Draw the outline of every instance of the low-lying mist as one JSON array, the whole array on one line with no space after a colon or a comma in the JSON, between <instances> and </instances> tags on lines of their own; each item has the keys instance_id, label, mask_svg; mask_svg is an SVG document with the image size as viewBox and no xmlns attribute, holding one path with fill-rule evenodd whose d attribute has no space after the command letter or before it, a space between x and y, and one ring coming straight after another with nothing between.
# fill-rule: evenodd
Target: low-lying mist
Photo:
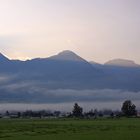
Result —
<instances>
[{"instance_id":1,"label":"low-lying mist","mask_svg":"<svg viewBox=\"0 0 140 140\"><path fill-rule=\"evenodd\" d=\"M0 110L44 110L42 109L49 110L54 110L71 111L74 103L77 102L86 110L95 109L95 108L100 109L120 109L123 102L123 101L128 100L132 100L139 108L140 104L140 92L128 91L121 90L117 89L108 89L88 90L83 90L63 89L58 89L52 90L45 88L30 87L29 85L28 87L20 86L12 85L5 89L8 89L8 91L4 90L3 89L4 93L0 92L0 99L1 103L0 106Z\"/></svg>"}]
</instances>

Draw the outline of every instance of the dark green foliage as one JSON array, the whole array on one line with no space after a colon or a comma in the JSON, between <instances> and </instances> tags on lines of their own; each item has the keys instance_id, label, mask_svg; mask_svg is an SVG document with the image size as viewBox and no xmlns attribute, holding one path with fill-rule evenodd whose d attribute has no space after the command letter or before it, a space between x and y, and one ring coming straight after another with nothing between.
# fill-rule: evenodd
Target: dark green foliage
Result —
<instances>
[{"instance_id":1,"label":"dark green foliage","mask_svg":"<svg viewBox=\"0 0 140 140\"><path fill-rule=\"evenodd\" d=\"M84 114L82 114L83 112L83 108L81 107L80 107L76 102L74 106L72 113L73 111L73 116L76 117L80 117Z\"/></svg>"},{"instance_id":2,"label":"dark green foliage","mask_svg":"<svg viewBox=\"0 0 140 140\"><path fill-rule=\"evenodd\" d=\"M137 114L136 107L130 100L127 100L123 103L122 108L123 109L121 109L124 115L127 116L135 116Z\"/></svg>"}]
</instances>

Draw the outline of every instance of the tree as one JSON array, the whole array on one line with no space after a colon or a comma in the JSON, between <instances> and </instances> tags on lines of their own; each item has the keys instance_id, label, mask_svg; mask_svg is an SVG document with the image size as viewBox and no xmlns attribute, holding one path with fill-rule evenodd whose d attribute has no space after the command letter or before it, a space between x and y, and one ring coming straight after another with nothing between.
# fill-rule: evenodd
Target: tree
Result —
<instances>
[{"instance_id":1,"label":"tree","mask_svg":"<svg viewBox=\"0 0 140 140\"><path fill-rule=\"evenodd\" d=\"M77 117L81 117L83 112L83 108L78 105L78 103L75 103L74 106L73 110L72 113L73 111L73 116Z\"/></svg>"},{"instance_id":2,"label":"tree","mask_svg":"<svg viewBox=\"0 0 140 140\"><path fill-rule=\"evenodd\" d=\"M136 106L129 100L126 100L123 104L121 109L124 115L127 116L135 116L137 112L136 110Z\"/></svg>"},{"instance_id":3,"label":"tree","mask_svg":"<svg viewBox=\"0 0 140 140\"><path fill-rule=\"evenodd\" d=\"M6 111L5 115L8 116L10 115L9 111Z\"/></svg>"}]
</instances>

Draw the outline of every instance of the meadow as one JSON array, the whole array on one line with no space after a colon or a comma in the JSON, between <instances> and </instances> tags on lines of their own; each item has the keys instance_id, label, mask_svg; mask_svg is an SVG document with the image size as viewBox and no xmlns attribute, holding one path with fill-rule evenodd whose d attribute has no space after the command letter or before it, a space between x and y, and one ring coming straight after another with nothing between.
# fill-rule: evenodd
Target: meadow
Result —
<instances>
[{"instance_id":1,"label":"meadow","mask_svg":"<svg viewBox=\"0 0 140 140\"><path fill-rule=\"evenodd\" d=\"M100 139L107 140L139 140L140 138L140 118L125 118L113 119L109 118L111 119L98 119L94 120L94 119L89 120L85 119L1 119L0 122L0 140L102 140Z\"/></svg>"}]
</instances>

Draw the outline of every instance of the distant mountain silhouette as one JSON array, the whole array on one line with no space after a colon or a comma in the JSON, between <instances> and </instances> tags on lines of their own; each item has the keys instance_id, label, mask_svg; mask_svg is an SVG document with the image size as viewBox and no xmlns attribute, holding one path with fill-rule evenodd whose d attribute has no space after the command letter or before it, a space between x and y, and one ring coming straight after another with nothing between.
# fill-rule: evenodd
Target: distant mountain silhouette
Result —
<instances>
[{"instance_id":1,"label":"distant mountain silhouette","mask_svg":"<svg viewBox=\"0 0 140 140\"><path fill-rule=\"evenodd\" d=\"M1 53L0 54L0 62L4 62L9 61L9 59Z\"/></svg>"},{"instance_id":2,"label":"distant mountain silhouette","mask_svg":"<svg viewBox=\"0 0 140 140\"><path fill-rule=\"evenodd\" d=\"M48 59L57 60L62 60L65 61L63 60L68 61L73 61L82 62L86 62L86 60L85 60L73 52L68 50L66 50L59 53L59 54L51 57Z\"/></svg>"},{"instance_id":3,"label":"distant mountain silhouette","mask_svg":"<svg viewBox=\"0 0 140 140\"><path fill-rule=\"evenodd\" d=\"M93 61L88 62L93 66L96 67L101 68L103 65Z\"/></svg>"},{"instance_id":4,"label":"distant mountain silhouette","mask_svg":"<svg viewBox=\"0 0 140 140\"><path fill-rule=\"evenodd\" d=\"M93 62L88 62L73 52L67 50L62 52L57 55L47 58L37 58L30 60L25 61L15 60L10 60L0 53L0 101L18 101L18 99L23 100L31 100L27 98L32 98L35 100L38 98L40 98L38 94L40 93L46 96L42 92L46 93L46 90L72 89L75 90L84 90L111 89L115 89L131 91L140 91L140 67L132 61L120 60L114 60L108 62L104 65ZM49 98L52 98L53 94L49 94ZM43 97L40 99L43 100Z\"/></svg>"},{"instance_id":5,"label":"distant mountain silhouette","mask_svg":"<svg viewBox=\"0 0 140 140\"><path fill-rule=\"evenodd\" d=\"M105 63L105 65L116 66L129 67L140 67L140 65L136 64L135 62L131 60L121 59L115 59L111 60Z\"/></svg>"}]
</instances>

